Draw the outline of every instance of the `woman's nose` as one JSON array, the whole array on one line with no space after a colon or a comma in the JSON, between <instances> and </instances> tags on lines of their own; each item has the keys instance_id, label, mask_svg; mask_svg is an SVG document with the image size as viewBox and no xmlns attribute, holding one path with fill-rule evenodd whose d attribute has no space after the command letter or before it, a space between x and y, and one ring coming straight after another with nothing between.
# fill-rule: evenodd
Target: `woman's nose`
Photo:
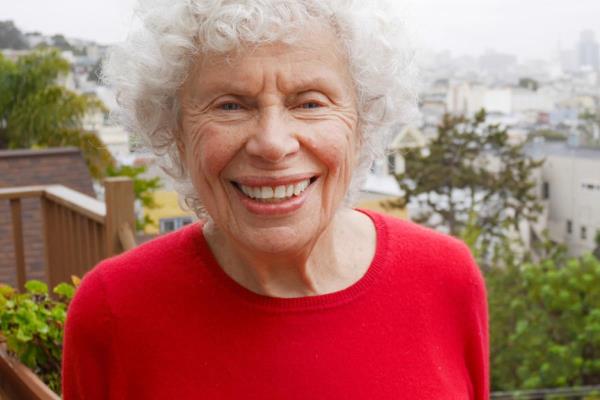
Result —
<instances>
[{"instance_id":1,"label":"woman's nose","mask_svg":"<svg viewBox=\"0 0 600 400\"><path fill-rule=\"evenodd\" d=\"M277 163L298 152L300 145L293 127L281 112L275 110L271 110L261 115L254 131L246 144L246 150L250 155L272 163Z\"/></svg>"}]
</instances>

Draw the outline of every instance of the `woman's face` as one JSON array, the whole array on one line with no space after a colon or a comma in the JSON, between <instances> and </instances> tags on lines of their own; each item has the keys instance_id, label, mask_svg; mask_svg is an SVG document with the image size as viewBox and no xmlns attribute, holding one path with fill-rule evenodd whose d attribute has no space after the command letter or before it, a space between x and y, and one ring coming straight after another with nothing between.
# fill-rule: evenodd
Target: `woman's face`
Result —
<instances>
[{"instance_id":1,"label":"woman's face","mask_svg":"<svg viewBox=\"0 0 600 400\"><path fill-rule=\"evenodd\" d=\"M180 147L194 186L204 206L216 225L234 244L247 250L271 253L300 252L310 246L328 225L346 194L357 159L359 143L355 92L345 60L336 49L335 37L330 31L316 30L300 37L296 45L274 44L260 47L228 59L221 55L203 57L202 62L195 66L180 92L182 141Z\"/></svg>"}]
</instances>

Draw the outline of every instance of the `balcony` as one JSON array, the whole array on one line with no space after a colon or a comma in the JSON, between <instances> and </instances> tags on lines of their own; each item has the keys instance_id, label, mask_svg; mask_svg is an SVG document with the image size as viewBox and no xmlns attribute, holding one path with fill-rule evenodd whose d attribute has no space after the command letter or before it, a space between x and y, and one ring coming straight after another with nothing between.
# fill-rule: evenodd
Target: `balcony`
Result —
<instances>
[{"instance_id":1,"label":"balcony","mask_svg":"<svg viewBox=\"0 0 600 400\"><path fill-rule=\"evenodd\" d=\"M31 278L32 271L26 267L25 244L25 232L32 229L41 231L43 254L43 271L42 278L51 288L61 282L70 281L71 275L82 276L102 259L112 256L135 246L133 227L135 227L133 182L128 178L110 178L105 180L105 203L101 202L91 197L61 185L15 187L0 189L0 202L8 202L10 211L10 225L12 229L12 237L14 264L14 271L0 271L1 276L10 276L15 273L17 287L22 290L26 281ZM32 200L39 203L38 209L41 215L41 226L28 227L23 218L23 203Z\"/></svg>"}]
</instances>

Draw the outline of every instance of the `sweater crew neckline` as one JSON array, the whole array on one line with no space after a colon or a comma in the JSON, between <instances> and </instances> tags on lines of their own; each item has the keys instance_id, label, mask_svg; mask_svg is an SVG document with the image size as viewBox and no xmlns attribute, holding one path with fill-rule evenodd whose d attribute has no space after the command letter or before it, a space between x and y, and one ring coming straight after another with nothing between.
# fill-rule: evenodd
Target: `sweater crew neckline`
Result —
<instances>
[{"instance_id":1,"label":"sweater crew neckline","mask_svg":"<svg viewBox=\"0 0 600 400\"><path fill-rule=\"evenodd\" d=\"M220 267L209 246L202 232L202 224L194 224L190 230L193 234L194 249L196 249L194 256L199 259L197 265L204 264L206 268L221 287L248 304L272 311L283 311L281 312L315 310L333 307L345 304L357 298L371 287L382 273L384 269L388 246L388 231L385 220L382 216L369 210L355 209L369 217L373 222L376 233L376 249L372 260L367 270L361 278L346 288L334 292L318 295L288 298L272 297L254 292L241 285L233 279Z\"/></svg>"}]
</instances>

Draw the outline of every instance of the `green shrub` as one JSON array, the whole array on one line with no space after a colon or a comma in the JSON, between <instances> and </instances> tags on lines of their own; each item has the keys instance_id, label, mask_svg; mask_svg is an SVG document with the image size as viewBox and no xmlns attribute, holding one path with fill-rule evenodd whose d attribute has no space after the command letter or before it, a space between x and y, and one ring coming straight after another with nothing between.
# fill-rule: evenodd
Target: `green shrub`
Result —
<instances>
[{"instance_id":1,"label":"green shrub","mask_svg":"<svg viewBox=\"0 0 600 400\"><path fill-rule=\"evenodd\" d=\"M75 286L65 283L58 284L53 290L54 296L49 295L47 285L41 281L33 280L28 281L25 286L25 293L19 293L10 286L0 284L0 341L5 341L10 354L17 357L24 364L31 369L56 393L61 394L61 361L64 324L68 305L73 296L79 280L74 277L73 282Z\"/></svg>"},{"instance_id":2,"label":"green shrub","mask_svg":"<svg viewBox=\"0 0 600 400\"><path fill-rule=\"evenodd\" d=\"M493 268L486 272L490 313L491 355L492 390L532 389L600 384L600 261L591 255L575 258L569 258L559 252L537 262L509 263L502 268Z\"/></svg>"}]
</instances>

